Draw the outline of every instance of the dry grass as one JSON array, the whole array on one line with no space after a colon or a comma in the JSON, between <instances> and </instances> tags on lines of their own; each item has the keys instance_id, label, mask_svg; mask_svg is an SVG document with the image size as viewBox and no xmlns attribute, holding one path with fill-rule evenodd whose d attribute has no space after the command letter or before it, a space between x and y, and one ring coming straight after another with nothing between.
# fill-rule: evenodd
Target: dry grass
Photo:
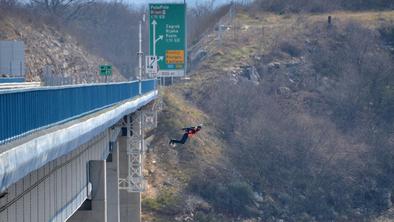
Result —
<instances>
[{"instance_id":1,"label":"dry grass","mask_svg":"<svg viewBox=\"0 0 394 222\"><path fill-rule=\"evenodd\" d=\"M213 34L206 42L205 48L210 56L196 72L200 75L206 76L204 78L200 76L193 79L193 83L202 80L216 78L221 75L225 74L241 65L247 64L252 61L250 55L257 54L266 54L276 47L279 39L290 39L306 31L311 25L318 22L325 23L330 14L333 18L333 23L343 23L351 21L357 22L366 27L375 29L387 24L394 24L394 11L374 12L376 11L366 12L350 12L338 11L338 12L318 14L292 14L280 15L261 12L260 14L251 16L246 12L240 12L236 17L233 24L237 30L232 29L225 32L220 43L216 40L216 34Z\"/></svg>"},{"instance_id":2,"label":"dry grass","mask_svg":"<svg viewBox=\"0 0 394 222\"><path fill-rule=\"evenodd\" d=\"M162 93L166 106L164 111L161 115L159 129L159 136L154 143L158 150L155 154L147 155L156 155L158 161L155 174L161 174L161 179L151 175L149 179L152 189L157 189L159 194L162 188L158 185L166 178L172 178L179 182L171 188L176 192L183 193L192 175L200 174L208 167L217 167L232 166L227 161L226 144L220 138L220 133L207 115L198 107L189 100L200 101L214 92L206 91L213 82L218 81L219 77L226 75L231 75L232 70L236 69L241 65L250 63L254 60L249 56L255 54L259 55L268 53L277 46L279 39L290 38L306 31L308 25L318 22L326 22L328 14L333 16L335 22L357 21L369 28L378 28L383 24L394 23L394 11L384 12L363 12L359 13L349 12L338 12L322 14L307 14L302 16L293 14L281 15L266 13L251 16L245 12L239 13L235 20L236 26L240 29L226 31L223 36L223 40L220 45L215 39L217 34L206 36L204 48L208 53L208 59L204 61L199 69L195 70L191 80L163 90ZM187 145L178 147L174 150L167 145L167 138L181 135L179 128L204 122L205 126L202 132L191 140ZM353 150L359 147L347 145L346 138L338 136L332 125L332 134L342 139L337 143L345 144L343 146ZM307 125L316 123L315 119L307 115L300 115L299 119ZM342 154L337 159L346 159L349 150ZM159 217L161 215L157 214L153 216Z\"/></svg>"},{"instance_id":3,"label":"dry grass","mask_svg":"<svg viewBox=\"0 0 394 222\"><path fill-rule=\"evenodd\" d=\"M368 12L349 12L339 11L337 12L318 15L314 15L310 17L310 21L315 22L326 22L329 14L333 17L333 21L345 22L348 21L356 21L363 25L363 26L371 28L377 28L381 26L383 24L393 24L394 22L394 11L374 12L376 11Z\"/></svg>"},{"instance_id":4,"label":"dry grass","mask_svg":"<svg viewBox=\"0 0 394 222\"><path fill-rule=\"evenodd\" d=\"M157 202L163 202L162 193L168 193L175 198L179 199L178 205L182 208L189 194L185 191L192 176L203 175L204 171L209 167L220 168L224 168L228 163L223 152L223 142L217 138L217 133L208 116L182 96L182 92L179 87L177 90L166 88L161 89L161 96L164 102L164 109L159 116L159 124L155 134L152 144L155 148L153 152L147 153L146 157L145 174L149 184L148 189L143 195L144 201L157 209L144 210L144 221L161 221L157 218L166 218L160 213L163 206L157 206ZM195 125L203 123L203 130L189 140L186 144L178 146L174 148L168 145L169 138L177 138L182 136L181 128ZM168 218L163 221L172 220Z\"/></svg>"},{"instance_id":5,"label":"dry grass","mask_svg":"<svg viewBox=\"0 0 394 222\"><path fill-rule=\"evenodd\" d=\"M190 140L184 147L180 146L180 149L187 148L197 156L196 160L205 162L205 163L210 165L222 162L223 154L223 142L216 138L217 133L209 117L194 105L189 102L181 95L182 91L176 91L169 89L164 89L162 94L166 107L164 111L169 113L165 115L172 117L164 121L164 124L158 127L169 128L175 133L167 136L172 137L181 136L182 132L179 129L189 126L203 124L203 130Z\"/></svg>"}]
</instances>

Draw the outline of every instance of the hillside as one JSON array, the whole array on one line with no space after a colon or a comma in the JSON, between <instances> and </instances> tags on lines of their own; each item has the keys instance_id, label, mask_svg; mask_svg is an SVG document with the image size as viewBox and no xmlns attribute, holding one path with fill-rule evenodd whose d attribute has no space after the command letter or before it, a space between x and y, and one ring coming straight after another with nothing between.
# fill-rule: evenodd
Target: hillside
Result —
<instances>
[{"instance_id":1,"label":"hillside","mask_svg":"<svg viewBox=\"0 0 394 222\"><path fill-rule=\"evenodd\" d=\"M281 15L251 10L238 12L234 21L223 21L229 27L218 42L218 33L210 33L202 39L198 50L204 51L206 55L192 73L191 80L181 81L165 90L162 95L165 107L160 116L159 127L150 146L153 150L147 156L148 191L145 195L143 205L145 216L144 221L393 221L391 210L394 186L393 144L394 80L392 74L394 70L392 33L394 21L393 11L377 12L335 12L328 14L287 14ZM174 149L167 145L169 137L181 136L179 128L201 122L205 124L204 131L185 146L178 146ZM332 23L327 25L327 18L332 15Z\"/></svg>"},{"instance_id":2,"label":"hillside","mask_svg":"<svg viewBox=\"0 0 394 222\"><path fill-rule=\"evenodd\" d=\"M211 173L213 177L219 171L225 172L230 170L231 165L227 157L223 154L224 144L214 126L210 124L209 117L196 107L185 100L182 96L170 89L165 89L162 94L164 104L164 109L160 116L159 126L155 131L151 144L147 146L151 149L147 154L145 162L145 173L148 179L148 190L144 194L143 208L147 210L143 221L173 221L176 216L180 222L193 215L197 209L205 211L210 209L210 205L200 197L189 190L190 181L196 176L201 176L206 173ZM183 135L180 129L190 122L195 124L205 123L203 132L187 145L180 147L174 148L168 145L169 137L174 138Z\"/></svg>"},{"instance_id":3,"label":"hillside","mask_svg":"<svg viewBox=\"0 0 394 222\"><path fill-rule=\"evenodd\" d=\"M100 64L108 64L108 62L101 58L91 54L71 36L58 28L55 23L51 24L43 18L37 17L26 12L20 11L13 11L0 14L0 40L21 40L25 43L26 75L27 81L61 81L62 78L64 82L73 83L87 83L105 81L98 76L98 68ZM120 81L125 80L115 68L111 81ZM50 71L50 76L43 76L47 66Z\"/></svg>"}]
</instances>

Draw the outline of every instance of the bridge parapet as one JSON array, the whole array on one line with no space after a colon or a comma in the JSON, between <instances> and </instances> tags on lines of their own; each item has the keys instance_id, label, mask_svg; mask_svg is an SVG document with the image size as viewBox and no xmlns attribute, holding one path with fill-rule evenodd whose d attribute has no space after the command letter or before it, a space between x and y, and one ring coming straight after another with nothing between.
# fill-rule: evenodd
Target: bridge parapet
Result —
<instances>
[{"instance_id":1,"label":"bridge parapet","mask_svg":"<svg viewBox=\"0 0 394 222\"><path fill-rule=\"evenodd\" d=\"M76 85L56 87L42 87L33 89L0 91L0 145L21 137L32 132L71 120L108 107L120 102L139 96L140 86L141 88L141 93L145 94L156 90L156 80L143 80L140 85L138 81L117 83L99 84Z\"/></svg>"},{"instance_id":2,"label":"bridge parapet","mask_svg":"<svg viewBox=\"0 0 394 222\"><path fill-rule=\"evenodd\" d=\"M60 157L73 151L80 146L113 126L126 115L134 112L152 101L157 97L157 93L155 80L148 80L140 82L134 82L111 84L102 84L83 86L53 87L37 90L14 90L0 93L0 134L5 138L0 145L0 192L3 192L6 188L31 172ZM4 144L12 139L19 138L27 134L45 128L50 129L38 132L10 143ZM27 121L31 117L36 125L17 123L22 120ZM52 127L68 120L73 120L64 125ZM55 109L60 110L60 114L48 109ZM7 134L9 129L13 129L12 134ZM140 86L143 93L138 95ZM17 114L23 115L18 121ZM105 97L100 102L100 96ZM101 94L101 90L107 94ZM50 95L58 99L50 98ZM36 104L41 104L41 108ZM47 115L57 115L52 117ZM14 135L12 137L6 135Z\"/></svg>"}]
</instances>

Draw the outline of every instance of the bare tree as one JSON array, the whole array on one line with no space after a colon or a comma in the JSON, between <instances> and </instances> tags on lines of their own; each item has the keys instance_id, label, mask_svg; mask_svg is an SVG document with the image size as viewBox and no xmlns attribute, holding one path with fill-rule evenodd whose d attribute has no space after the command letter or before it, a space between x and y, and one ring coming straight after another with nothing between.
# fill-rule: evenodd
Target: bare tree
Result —
<instances>
[{"instance_id":1,"label":"bare tree","mask_svg":"<svg viewBox=\"0 0 394 222\"><path fill-rule=\"evenodd\" d=\"M198 3L196 7L191 8L188 12L188 17L187 19L188 27L194 27L189 29L188 30L188 38L189 36L188 42L193 44L197 41L204 35L206 31L214 28L217 23L230 9L230 5L226 5L216 8L214 6L215 0L210 2L202 3Z\"/></svg>"},{"instance_id":2,"label":"bare tree","mask_svg":"<svg viewBox=\"0 0 394 222\"><path fill-rule=\"evenodd\" d=\"M16 5L17 4L17 0L0 0L0 8L8 8Z\"/></svg>"},{"instance_id":3,"label":"bare tree","mask_svg":"<svg viewBox=\"0 0 394 222\"><path fill-rule=\"evenodd\" d=\"M65 19L65 21L68 21L78 17L82 9L88 5L94 2L94 0L31 0L31 4L36 8L37 8L46 12L50 15L61 17Z\"/></svg>"}]
</instances>

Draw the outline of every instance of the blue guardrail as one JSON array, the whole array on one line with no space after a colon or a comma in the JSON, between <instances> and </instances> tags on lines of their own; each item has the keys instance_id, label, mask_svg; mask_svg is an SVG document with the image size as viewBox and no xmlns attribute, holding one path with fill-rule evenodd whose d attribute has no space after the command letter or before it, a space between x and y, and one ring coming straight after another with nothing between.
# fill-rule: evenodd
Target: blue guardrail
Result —
<instances>
[{"instance_id":1,"label":"blue guardrail","mask_svg":"<svg viewBox=\"0 0 394 222\"><path fill-rule=\"evenodd\" d=\"M0 84L3 83L20 83L25 82L25 78L23 77L4 77L6 78L0 77Z\"/></svg>"},{"instance_id":2,"label":"blue guardrail","mask_svg":"<svg viewBox=\"0 0 394 222\"><path fill-rule=\"evenodd\" d=\"M35 89L4 91L0 93L0 145L6 142L24 135L28 133L79 117L110 106L122 101L135 97L139 95L139 81L132 82L84 85L79 85L59 87L48 87ZM156 80L145 80L141 82L141 91L143 95L156 89Z\"/></svg>"}]
</instances>

